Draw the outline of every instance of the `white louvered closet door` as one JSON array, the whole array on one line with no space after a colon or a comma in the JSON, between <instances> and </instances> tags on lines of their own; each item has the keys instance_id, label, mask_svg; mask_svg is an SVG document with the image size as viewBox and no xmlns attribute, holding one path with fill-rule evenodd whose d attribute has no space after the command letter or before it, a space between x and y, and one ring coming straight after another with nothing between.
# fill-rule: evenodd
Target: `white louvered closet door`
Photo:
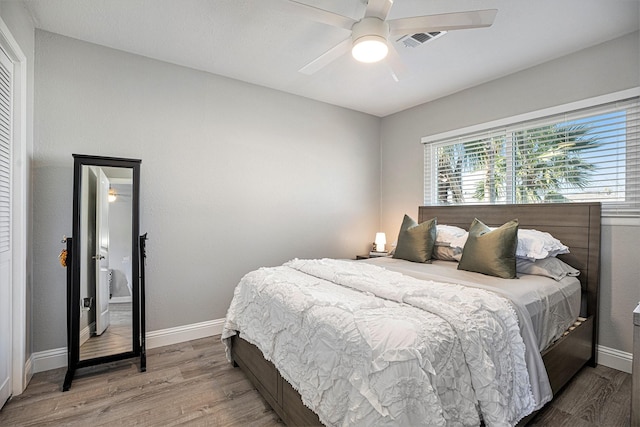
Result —
<instances>
[{"instance_id":1,"label":"white louvered closet door","mask_svg":"<svg viewBox=\"0 0 640 427\"><path fill-rule=\"evenodd\" d=\"M12 190L12 86L13 63L0 48L0 409L11 395L12 385L11 373L12 369L12 292L11 268L12 260Z\"/></svg>"}]
</instances>

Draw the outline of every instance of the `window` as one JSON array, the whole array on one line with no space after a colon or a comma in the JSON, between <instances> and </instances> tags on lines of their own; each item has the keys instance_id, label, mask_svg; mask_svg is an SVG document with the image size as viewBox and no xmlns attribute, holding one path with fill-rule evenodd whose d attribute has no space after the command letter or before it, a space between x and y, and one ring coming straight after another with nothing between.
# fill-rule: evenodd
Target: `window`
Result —
<instances>
[{"instance_id":1,"label":"window","mask_svg":"<svg viewBox=\"0 0 640 427\"><path fill-rule=\"evenodd\" d=\"M601 201L605 215L640 216L640 103L638 97L521 121L514 119L504 121L498 126L487 125L481 130L453 132L425 139L425 204L437 205L454 204L481 204Z\"/></svg>"}]
</instances>

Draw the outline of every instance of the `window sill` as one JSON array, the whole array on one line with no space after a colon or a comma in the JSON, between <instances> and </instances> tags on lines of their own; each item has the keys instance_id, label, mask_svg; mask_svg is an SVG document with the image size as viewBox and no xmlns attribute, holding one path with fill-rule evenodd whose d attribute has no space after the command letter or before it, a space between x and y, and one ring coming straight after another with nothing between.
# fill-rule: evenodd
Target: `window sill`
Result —
<instances>
[{"instance_id":1,"label":"window sill","mask_svg":"<svg viewBox=\"0 0 640 427\"><path fill-rule=\"evenodd\" d=\"M603 215L601 218L601 222L603 226L629 226L640 227L640 217L629 217L611 216L607 216L609 217Z\"/></svg>"}]
</instances>

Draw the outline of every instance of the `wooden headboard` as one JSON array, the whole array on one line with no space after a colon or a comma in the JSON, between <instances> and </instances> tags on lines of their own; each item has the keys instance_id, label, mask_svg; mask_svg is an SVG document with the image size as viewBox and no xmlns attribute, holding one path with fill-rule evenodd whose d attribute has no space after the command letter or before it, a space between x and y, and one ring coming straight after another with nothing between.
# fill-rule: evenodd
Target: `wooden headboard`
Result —
<instances>
[{"instance_id":1,"label":"wooden headboard","mask_svg":"<svg viewBox=\"0 0 640 427\"><path fill-rule=\"evenodd\" d=\"M488 226L499 226L512 219L518 219L520 228L529 228L548 232L569 247L571 253L557 257L581 271L579 278L586 296L587 315L597 315L598 311L600 251L601 213L601 203L565 203L543 204L435 206L419 206L419 222L423 222L436 216L438 224L446 224L468 229L473 219L477 218Z\"/></svg>"}]
</instances>

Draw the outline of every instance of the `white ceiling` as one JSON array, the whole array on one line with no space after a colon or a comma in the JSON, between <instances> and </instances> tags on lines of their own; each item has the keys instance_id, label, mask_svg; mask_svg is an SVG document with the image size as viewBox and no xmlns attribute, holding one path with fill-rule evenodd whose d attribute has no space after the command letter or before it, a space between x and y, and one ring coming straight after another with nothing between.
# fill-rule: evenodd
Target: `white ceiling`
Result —
<instances>
[{"instance_id":1,"label":"white ceiling","mask_svg":"<svg viewBox=\"0 0 640 427\"><path fill-rule=\"evenodd\" d=\"M395 0L388 19L470 10L496 8L498 12L492 28L452 31L440 38L415 48L398 47L399 54L409 70L400 82L394 82L385 63L369 64L357 63L348 53L311 76L296 71L348 36L349 32L282 12L277 6L283 0L24 0L37 28L98 44L276 89L382 117L431 100L489 81L637 30L640 25L640 0ZM365 0L303 0L308 4L358 19L363 15Z\"/></svg>"}]
</instances>

